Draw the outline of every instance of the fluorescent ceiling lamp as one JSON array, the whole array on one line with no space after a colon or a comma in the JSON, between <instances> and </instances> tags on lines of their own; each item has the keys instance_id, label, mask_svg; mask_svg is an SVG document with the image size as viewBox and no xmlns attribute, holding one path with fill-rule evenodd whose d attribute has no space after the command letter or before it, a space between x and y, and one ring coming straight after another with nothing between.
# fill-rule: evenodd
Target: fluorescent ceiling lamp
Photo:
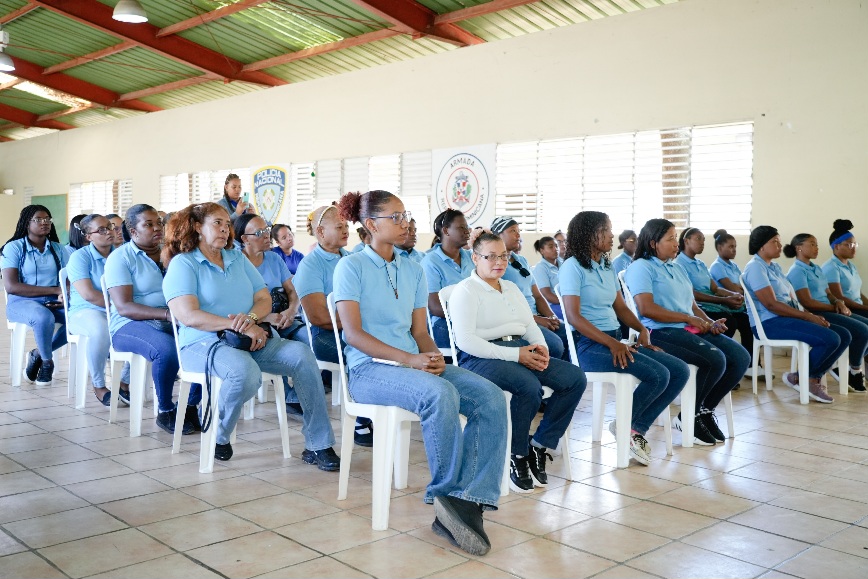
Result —
<instances>
[{"instance_id":1,"label":"fluorescent ceiling lamp","mask_svg":"<svg viewBox=\"0 0 868 579\"><path fill-rule=\"evenodd\" d=\"M0 71L5 72L10 72L15 70L15 66L11 58L6 54L2 52L2 48L0 48Z\"/></svg>"},{"instance_id":2,"label":"fluorescent ceiling lamp","mask_svg":"<svg viewBox=\"0 0 868 579\"><path fill-rule=\"evenodd\" d=\"M147 15L140 3L136 0L120 0L113 11L113 19L119 21L129 23L143 23L148 21Z\"/></svg>"}]
</instances>

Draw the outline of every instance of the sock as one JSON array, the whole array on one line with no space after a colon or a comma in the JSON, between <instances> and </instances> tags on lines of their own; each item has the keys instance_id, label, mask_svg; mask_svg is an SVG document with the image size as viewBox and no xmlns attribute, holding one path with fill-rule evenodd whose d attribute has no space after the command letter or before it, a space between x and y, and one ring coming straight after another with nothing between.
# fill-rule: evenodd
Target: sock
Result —
<instances>
[{"instance_id":1,"label":"sock","mask_svg":"<svg viewBox=\"0 0 868 579\"><path fill-rule=\"evenodd\" d=\"M861 367L857 367L857 368L850 367L850 369L849 370L851 375L855 375L861 373Z\"/></svg>"},{"instance_id":2,"label":"sock","mask_svg":"<svg viewBox=\"0 0 868 579\"><path fill-rule=\"evenodd\" d=\"M530 443L533 447L545 449L546 447L540 444L536 441L533 438L532 440L531 438Z\"/></svg>"}]
</instances>

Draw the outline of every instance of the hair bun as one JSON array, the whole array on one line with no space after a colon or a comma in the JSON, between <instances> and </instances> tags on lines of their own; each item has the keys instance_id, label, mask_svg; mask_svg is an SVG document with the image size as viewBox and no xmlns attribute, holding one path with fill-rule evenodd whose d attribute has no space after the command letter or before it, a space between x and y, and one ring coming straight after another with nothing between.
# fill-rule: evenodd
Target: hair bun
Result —
<instances>
[{"instance_id":1,"label":"hair bun","mask_svg":"<svg viewBox=\"0 0 868 579\"><path fill-rule=\"evenodd\" d=\"M338 204L339 214L342 219L351 222L360 222L361 198L362 194L359 192L348 192L339 199Z\"/></svg>"},{"instance_id":2,"label":"hair bun","mask_svg":"<svg viewBox=\"0 0 868 579\"><path fill-rule=\"evenodd\" d=\"M794 258L797 253L796 248L791 244L785 244L782 249L783 254L788 258Z\"/></svg>"},{"instance_id":3,"label":"hair bun","mask_svg":"<svg viewBox=\"0 0 868 579\"><path fill-rule=\"evenodd\" d=\"M716 239L723 235L727 235L728 233L726 229L719 229L713 233L713 238Z\"/></svg>"},{"instance_id":4,"label":"hair bun","mask_svg":"<svg viewBox=\"0 0 868 579\"><path fill-rule=\"evenodd\" d=\"M835 232L847 232L853 229L854 226L851 220L845 219L836 219L833 224L833 228Z\"/></svg>"}]
</instances>

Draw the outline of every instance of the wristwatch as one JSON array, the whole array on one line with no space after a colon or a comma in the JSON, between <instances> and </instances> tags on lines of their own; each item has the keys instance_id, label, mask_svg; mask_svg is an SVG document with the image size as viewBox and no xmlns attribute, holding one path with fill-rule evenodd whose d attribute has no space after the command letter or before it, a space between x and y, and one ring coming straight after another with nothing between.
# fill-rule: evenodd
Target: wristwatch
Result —
<instances>
[{"instance_id":1,"label":"wristwatch","mask_svg":"<svg viewBox=\"0 0 868 579\"><path fill-rule=\"evenodd\" d=\"M246 315L255 323L259 323L259 318L257 314L255 312L251 311Z\"/></svg>"}]
</instances>

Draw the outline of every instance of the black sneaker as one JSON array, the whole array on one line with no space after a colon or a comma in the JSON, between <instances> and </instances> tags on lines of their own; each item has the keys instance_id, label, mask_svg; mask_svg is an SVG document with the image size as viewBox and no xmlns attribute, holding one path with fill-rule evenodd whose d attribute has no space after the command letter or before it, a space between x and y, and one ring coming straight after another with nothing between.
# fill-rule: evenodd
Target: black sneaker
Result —
<instances>
[{"instance_id":1,"label":"black sneaker","mask_svg":"<svg viewBox=\"0 0 868 579\"><path fill-rule=\"evenodd\" d=\"M286 406L286 412L288 417L292 417L300 420L303 416L303 411L300 403L296 402L288 402L284 405Z\"/></svg>"},{"instance_id":2,"label":"black sneaker","mask_svg":"<svg viewBox=\"0 0 868 579\"><path fill-rule=\"evenodd\" d=\"M726 438L720 429L714 411L703 407L701 407L699 417L706 429L714 438L717 442L725 442Z\"/></svg>"},{"instance_id":3,"label":"black sneaker","mask_svg":"<svg viewBox=\"0 0 868 579\"><path fill-rule=\"evenodd\" d=\"M547 449L530 445L529 464L530 472L535 486L542 487L546 487L548 483L546 470L546 459L553 460L552 455L546 452Z\"/></svg>"},{"instance_id":4,"label":"black sneaker","mask_svg":"<svg viewBox=\"0 0 868 579\"><path fill-rule=\"evenodd\" d=\"M47 361L43 360L36 375L35 384L38 386L48 386L52 383L54 367L53 361Z\"/></svg>"},{"instance_id":5,"label":"black sneaker","mask_svg":"<svg viewBox=\"0 0 868 579\"><path fill-rule=\"evenodd\" d=\"M302 459L305 463L317 465L320 470L329 471L336 471L340 469L340 459L331 447L322 450L316 451L305 449L302 454Z\"/></svg>"},{"instance_id":6,"label":"black sneaker","mask_svg":"<svg viewBox=\"0 0 868 579\"><path fill-rule=\"evenodd\" d=\"M522 494L527 494L532 492L534 488L534 482L530 470L530 460L528 456L522 457L518 457L512 453L510 461L510 488L515 492Z\"/></svg>"},{"instance_id":7,"label":"black sneaker","mask_svg":"<svg viewBox=\"0 0 868 579\"><path fill-rule=\"evenodd\" d=\"M163 430L170 434L174 434L176 417L176 409L165 412L158 412L156 420L156 425Z\"/></svg>"},{"instance_id":8,"label":"black sneaker","mask_svg":"<svg viewBox=\"0 0 868 579\"><path fill-rule=\"evenodd\" d=\"M186 435L201 431L202 428L199 413L198 406L187 405L184 420L182 434Z\"/></svg>"},{"instance_id":9,"label":"black sneaker","mask_svg":"<svg viewBox=\"0 0 868 579\"><path fill-rule=\"evenodd\" d=\"M445 538L453 545L457 547L462 548L461 547L452 534L440 521L436 516L432 525L432 531L437 535Z\"/></svg>"},{"instance_id":10,"label":"black sneaker","mask_svg":"<svg viewBox=\"0 0 868 579\"><path fill-rule=\"evenodd\" d=\"M694 444L702 446L712 446L716 444L716 439L709 433L704 424L698 417L695 417L694 432ZM679 413L673 420L672 425L677 431L683 432L682 428L681 413Z\"/></svg>"},{"instance_id":11,"label":"black sneaker","mask_svg":"<svg viewBox=\"0 0 868 579\"><path fill-rule=\"evenodd\" d=\"M219 443L215 445L215 459L223 461L228 461L233 455L233 450L231 444L232 443L220 444Z\"/></svg>"},{"instance_id":12,"label":"black sneaker","mask_svg":"<svg viewBox=\"0 0 868 579\"><path fill-rule=\"evenodd\" d=\"M27 363L24 372L24 377L27 382L32 383L36 380L38 372L42 365L42 360L37 349L34 349L29 352Z\"/></svg>"},{"instance_id":13,"label":"black sneaker","mask_svg":"<svg viewBox=\"0 0 868 579\"><path fill-rule=\"evenodd\" d=\"M864 382L864 374L861 372L854 374L851 372L848 377L849 390L855 392L866 392L866 388Z\"/></svg>"},{"instance_id":14,"label":"black sneaker","mask_svg":"<svg viewBox=\"0 0 868 579\"><path fill-rule=\"evenodd\" d=\"M434 502L436 521L440 523L450 534L460 548L468 553L479 556L485 555L490 550L491 544L489 539L483 528L482 507L477 503L450 496L436 496Z\"/></svg>"},{"instance_id":15,"label":"black sneaker","mask_svg":"<svg viewBox=\"0 0 868 579\"><path fill-rule=\"evenodd\" d=\"M120 388L119 389L118 397L120 402L122 402L128 406L130 405L130 396L129 387L127 384L127 390Z\"/></svg>"},{"instance_id":16,"label":"black sneaker","mask_svg":"<svg viewBox=\"0 0 868 579\"><path fill-rule=\"evenodd\" d=\"M354 436L354 443L359 446L366 447L373 447L373 424L370 419L362 417L358 417L356 421Z\"/></svg>"}]
</instances>

